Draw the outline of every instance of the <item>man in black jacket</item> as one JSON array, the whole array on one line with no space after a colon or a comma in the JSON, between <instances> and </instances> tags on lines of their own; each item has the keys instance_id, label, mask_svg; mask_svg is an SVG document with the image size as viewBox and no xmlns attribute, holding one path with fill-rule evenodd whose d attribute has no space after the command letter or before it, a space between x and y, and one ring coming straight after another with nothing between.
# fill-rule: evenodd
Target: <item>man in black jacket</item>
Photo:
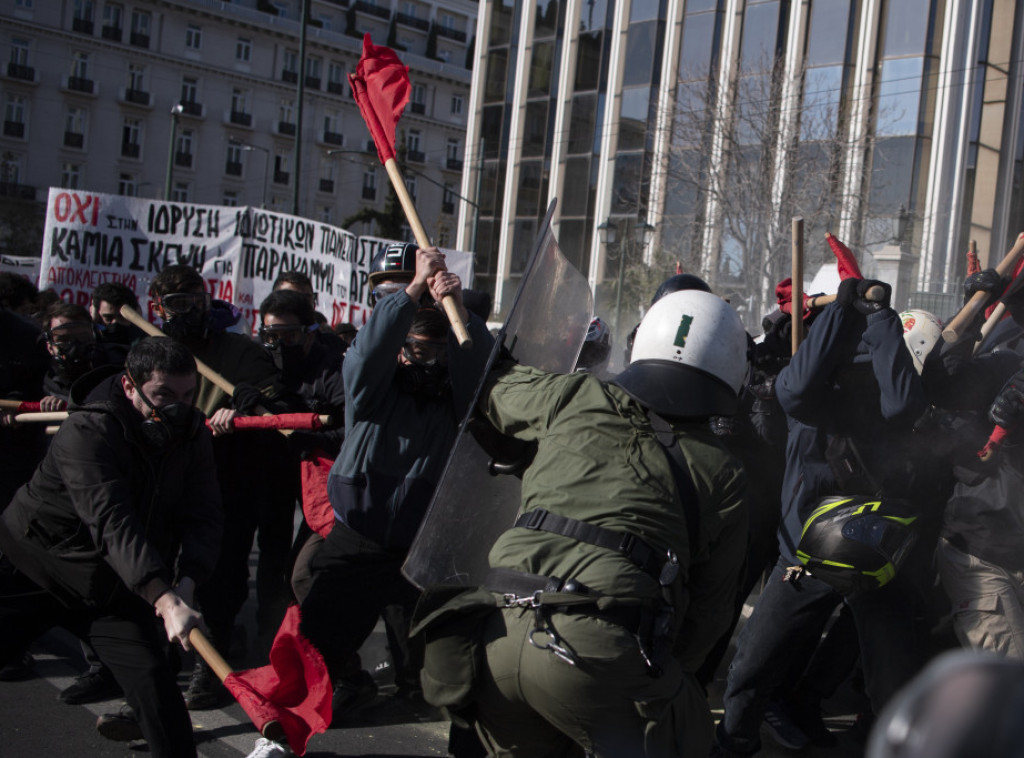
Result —
<instances>
[{"instance_id":1,"label":"man in black jacket","mask_svg":"<svg viewBox=\"0 0 1024 758\"><path fill-rule=\"evenodd\" d=\"M31 480L20 489L0 518L0 662L54 625L64 626L89 644L113 673L138 719L153 756L195 756L191 724L153 619L154 611L163 621L167 639L189 649L188 636L202 618L192 607L193 588L209 576L216 560L222 525L220 499L213 464L210 436L193 404L196 386L196 364L186 349L172 340L148 338L130 352L125 370L98 369L74 385L70 413Z\"/></svg>"}]
</instances>

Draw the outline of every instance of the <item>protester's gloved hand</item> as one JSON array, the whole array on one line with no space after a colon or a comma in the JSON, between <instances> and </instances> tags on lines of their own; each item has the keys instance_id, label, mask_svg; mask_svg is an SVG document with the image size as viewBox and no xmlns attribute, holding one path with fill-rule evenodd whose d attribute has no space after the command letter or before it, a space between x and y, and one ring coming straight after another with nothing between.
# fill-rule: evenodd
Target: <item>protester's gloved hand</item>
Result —
<instances>
[{"instance_id":1,"label":"protester's gloved hand","mask_svg":"<svg viewBox=\"0 0 1024 758\"><path fill-rule=\"evenodd\" d=\"M1020 370L1010 378L997 395L989 410L989 417L994 423L1007 429L1011 429L1019 423L1024 416L1024 370Z\"/></svg>"},{"instance_id":2,"label":"protester's gloved hand","mask_svg":"<svg viewBox=\"0 0 1024 758\"><path fill-rule=\"evenodd\" d=\"M237 383L232 398L232 403L235 409L243 413L248 413L253 410L256 406L262 404L263 396L259 389L250 384L244 383Z\"/></svg>"},{"instance_id":3,"label":"protester's gloved hand","mask_svg":"<svg viewBox=\"0 0 1024 758\"><path fill-rule=\"evenodd\" d=\"M861 280L851 277L842 280L838 288L836 301L845 309L852 308L858 296L857 291L858 284Z\"/></svg>"},{"instance_id":4,"label":"protester's gloved hand","mask_svg":"<svg viewBox=\"0 0 1024 758\"><path fill-rule=\"evenodd\" d=\"M985 292L993 298L1001 295L1008 285L1008 281L997 273L995 269L989 268L967 277L964 282L965 303L970 300L977 292Z\"/></svg>"},{"instance_id":5,"label":"protester's gloved hand","mask_svg":"<svg viewBox=\"0 0 1024 758\"><path fill-rule=\"evenodd\" d=\"M865 315L870 315L886 309L890 307L891 293L891 285L875 280L857 280L856 292L857 296L853 304L859 312Z\"/></svg>"},{"instance_id":6,"label":"protester's gloved hand","mask_svg":"<svg viewBox=\"0 0 1024 758\"><path fill-rule=\"evenodd\" d=\"M156 615L162 619L168 639L171 643L178 642L186 651L192 649L189 640L189 633L194 628L200 628L202 621L202 617L200 613L189 606L175 592L168 590L159 597L155 604Z\"/></svg>"}]
</instances>

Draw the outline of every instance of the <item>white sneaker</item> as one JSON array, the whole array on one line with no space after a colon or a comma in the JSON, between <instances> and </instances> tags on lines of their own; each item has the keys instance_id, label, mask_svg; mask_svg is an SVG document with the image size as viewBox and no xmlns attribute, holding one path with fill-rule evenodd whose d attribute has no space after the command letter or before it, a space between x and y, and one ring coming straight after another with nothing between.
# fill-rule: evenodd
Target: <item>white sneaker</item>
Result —
<instances>
[{"instance_id":1,"label":"white sneaker","mask_svg":"<svg viewBox=\"0 0 1024 758\"><path fill-rule=\"evenodd\" d=\"M293 756L294 754L286 745L261 737L256 741L254 749L246 758L273 758L277 756Z\"/></svg>"}]
</instances>

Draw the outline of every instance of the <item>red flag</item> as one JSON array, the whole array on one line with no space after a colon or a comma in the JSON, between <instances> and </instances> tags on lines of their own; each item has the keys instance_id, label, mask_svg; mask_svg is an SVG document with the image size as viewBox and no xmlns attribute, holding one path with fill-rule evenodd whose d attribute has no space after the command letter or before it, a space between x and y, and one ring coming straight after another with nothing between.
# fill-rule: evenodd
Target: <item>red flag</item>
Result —
<instances>
[{"instance_id":1,"label":"red flag","mask_svg":"<svg viewBox=\"0 0 1024 758\"><path fill-rule=\"evenodd\" d=\"M856 259L848 247L830 233L826 232L826 239L832 251L836 257L839 274L842 280L849 278L863 279Z\"/></svg>"},{"instance_id":2,"label":"red flag","mask_svg":"<svg viewBox=\"0 0 1024 758\"><path fill-rule=\"evenodd\" d=\"M775 291L780 310L784 313L792 315L792 277L788 277L777 284ZM803 292L803 313L802 318L806 319L809 314L807 303L809 296Z\"/></svg>"},{"instance_id":3,"label":"red flag","mask_svg":"<svg viewBox=\"0 0 1024 758\"><path fill-rule=\"evenodd\" d=\"M1024 256L1016 264L1010 277L1010 282L1000 295L1000 298L1005 298L1011 289L1015 290L1020 288L1021 284L1016 280L1021 276L1021 272L1024 271ZM986 320L990 317L999 304L998 300L987 307L985 313ZM1009 317L1009 313L1006 313L1003 318Z\"/></svg>"},{"instance_id":4,"label":"red flag","mask_svg":"<svg viewBox=\"0 0 1024 758\"><path fill-rule=\"evenodd\" d=\"M350 74L349 79L353 94L374 141L382 165L395 156L395 131L397 123L409 99L411 87L408 74L408 67L402 64L396 53L388 47L374 46L368 33L364 35L362 56L357 65L355 74Z\"/></svg>"},{"instance_id":5,"label":"red flag","mask_svg":"<svg viewBox=\"0 0 1024 758\"><path fill-rule=\"evenodd\" d=\"M327 492L328 475L333 463L331 459L325 457L318 449L309 457L301 461L300 465L302 488L302 508L307 524L322 537L326 538L334 524L335 518L333 508L329 500Z\"/></svg>"},{"instance_id":6,"label":"red flag","mask_svg":"<svg viewBox=\"0 0 1024 758\"><path fill-rule=\"evenodd\" d=\"M678 275L684 273L682 266L680 261L676 261L676 270L675 272L677 276Z\"/></svg>"},{"instance_id":7,"label":"red flag","mask_svg":"<svg viewBox=\"0 0 1024 758\"><path fill-rule=\"evenodd\" d=\"M321 654L299 632L300 615L298 606L290 606L271 647L269 666L229 674L223 682L261 732L268 722L275 721L280 725L293 752L302 756L312 735L326 731L331 721L331 702L333 687Z\"/></svg>"},{"instance_id":8,"label":"red flag","mask_svg":"<svg viewBox=\"0 0 1024 758\"><path fill-rule=\"evenodd\" d=\"M968 277L982 271L979 258L976 252L972 250L968 250L967 254L967 269L966 273Z\"/></svg>"}]
</instances>

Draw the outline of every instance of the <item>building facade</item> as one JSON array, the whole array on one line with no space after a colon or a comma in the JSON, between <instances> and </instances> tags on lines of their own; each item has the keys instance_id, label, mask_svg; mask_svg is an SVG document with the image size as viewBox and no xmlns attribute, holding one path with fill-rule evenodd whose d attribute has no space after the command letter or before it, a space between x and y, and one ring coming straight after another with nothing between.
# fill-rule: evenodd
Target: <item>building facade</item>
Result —
<instances>
[{"instance_id":1,"label":"building facade","mask_svg":"<svg viewBox=\"0 0 1024 758\"><path fill-rule=\"evenodd\" d=\"M451 245L464 150L477 5L469 0L309 0L303 33L301 0L0 0L0 45L6 46L7 64L0 70L3 110L0 155L0 248L12 254L34 254L18 221L27 214L40 219L48 186L212 204L261 206L336 224L364 209L384 210L389 182L346 81L361 55L363 33L370 33L375 44L394 47L410 70L413 95L399 125L398 141L405 161L405 177L424 223L441 244ZM374 234L372 221L352 225L357 234Z\"/></svg>"},{"instance_id":2,"label":"building facade","mask_svg":"<svg viewBox=\"0 0 1024 758\"><path fill-rule=\"evenodd\" d=\"M762 316L774 306L774 285L790 274L791 218L803 216L807 280L831 257L823 242L827 230L854 249L866 273L899 280L895 306L933 307L942 317L957 306L968 244L975 239L983 262L997 262L1024 228L1024 7L1016 0L493 0L480 7L462 194L477 198L477 208L464 207L459 222L460 240L475 238L477 281L493 288L499 312L507 309L550 200L557 197L556 232L564 253L588 276L597 296L597 313L614 321L621 336L639 317L658 281L680 269L700 275L735 304L755 334Z\"/></svg>"}]
</instances>

